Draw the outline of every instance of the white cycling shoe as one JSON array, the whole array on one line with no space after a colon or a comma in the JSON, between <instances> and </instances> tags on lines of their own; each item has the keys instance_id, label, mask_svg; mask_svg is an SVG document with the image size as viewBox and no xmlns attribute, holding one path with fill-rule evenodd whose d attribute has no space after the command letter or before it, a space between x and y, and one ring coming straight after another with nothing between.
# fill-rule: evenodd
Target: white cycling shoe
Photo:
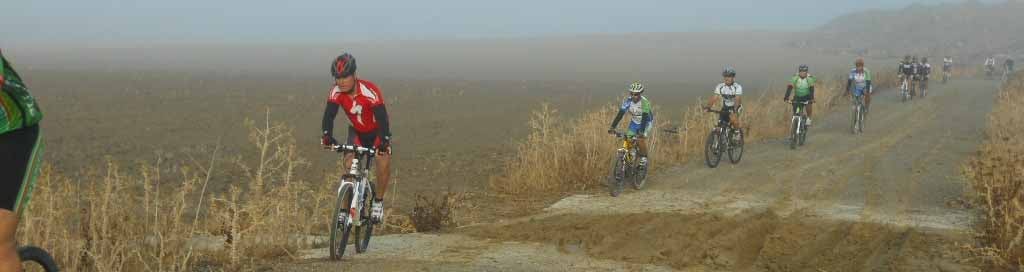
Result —
<instances>
[{"instance_id":1,"label":"white cycling shoe","mask_svg":"<svg viewBox=\"0 0 1024 272\"><path fill-rule=\"evenodd\" d=\"M374 222L378 223L383 221L382 219L384 214L383 203L376 200L372 202L371 213L371 220Z\"/></svg>"}]
</instances>

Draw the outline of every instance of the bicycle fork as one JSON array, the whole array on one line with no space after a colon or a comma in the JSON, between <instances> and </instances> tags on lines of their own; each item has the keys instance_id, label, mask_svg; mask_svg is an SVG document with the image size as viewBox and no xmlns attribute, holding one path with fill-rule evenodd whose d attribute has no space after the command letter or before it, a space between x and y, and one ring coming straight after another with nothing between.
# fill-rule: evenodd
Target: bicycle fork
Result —
<instances>
[{"instance_id":1,"label":"bicycle fork","mask_svg":"<svg viewBox=\"0 0 1024 272\"><path fill-rule=\"evenodd\" d=\"M340 195L344 193L343 190L346 182L351 186L353 194L349 204L348 216L344 216L343 214L339 214L338 220L343 222L346 225L360 226L362 222L358 219L363 208L362 206L363 192L365 189L365 183L361 181L360 177L358 174L358 170L359 158L353 158L349 174L344 175L341 179L346 180L350 179L356 182L347 181L343 181L338 193Z\"/></svg>"}]
</instances>

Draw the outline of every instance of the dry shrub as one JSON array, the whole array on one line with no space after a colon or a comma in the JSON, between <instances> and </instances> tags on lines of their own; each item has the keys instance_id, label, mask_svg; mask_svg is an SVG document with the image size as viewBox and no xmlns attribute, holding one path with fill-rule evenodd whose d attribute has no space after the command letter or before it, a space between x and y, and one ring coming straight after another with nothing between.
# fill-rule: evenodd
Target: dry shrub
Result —
<instances>
[{"instance_id":1,"label":"dry shrub","mask_svg":"<svg viewBox=\"0 0 1024 272\"><path fill-rule=\"evenodd\" d=\"M448 193L434 197L428 197L427 195L417 194L414 206L412 213L409 217L416 231L423 232L437 231L446 228L458 226L456 219L456 212L461 204L465 199L464 194L449 191Z\"/></svg>"},{"instance_id":2,"label":"dry shrub","mask_svg":"<svg viewBox=\"0 0 1024 272\"><path fill-rule=\"evenodd\" d=\"M977 206L982 207L984 212L984 221L978 224L984 249L989 254L980 254L995 266L1008 271L1024 271L1024 219L1024 141L1021 137L1024 133L1024 76L1018 72L1000 90L993 110L990 114L985 142L981 145L979 153L965 164L963 172L970 181Z\"/></svg>"},{"instance_id":3,"label":"dry shrub","mask_svg":"<svg viewBox=\"0 0 1024 272\"><path fill-rule=\"evenodd\" d=\"M43 169L19 230L19 239L22 243L39 245L51 252L65 271L193 271L200 266L223 270L249 270L255 264L268 258L289 256L294 250L313 245L301 239L303 234L321 234L326 231L332 188L324 190L322 184L314 185L293 177L307 162L297 155L293 138L288 127L271 124L268 111L267 121L258 125L250 121L245 122L252 132L250 139L258 155L248 160L239 157L232 159L240 172L246 173L232 181L227 192L214 194L207 190L211 176L228 171L214 167L224 160L218 147L207 150L208 161L202 163L178 161L167 162L168 155L159 155L154 162L142 163L136 172L128 173L110 160L79 175L67 176L55 172L49 167Z\"/></svg>"},{"instance_id":4,"label":"dry shrub","mask_svg":"<svg viewBox=\"0 0 1024 272\"><path fill-rule=\"evenodd\" d=\"M505 194L535 194L571 192L603 186L617 143L614 137L606 134L607 127L616 112L611 105L587 112L576 118L568 120L559 116L557 111L547 104L542 104L540 108L533 112L529 125L531 131L525 140L516 143L516 150L504 164L503 174L491 178L491 186L495 191ZM717 121L717 115L708 114L699 108L705 102L699 99L696 103L688 107L678 119L667 116L657 116L649 149L653 172L660 167L682 163L703 152L704 139ZM744 101L744 111L741 117L744 128L750 133L746 134L748 143L760 139L785 136L788 132L791 110L791 106L780 102L784 89L770 88L755 96L748 95ZM845 76L819 80L816 90L815 114L824 114L841 103L846 81ZM886 71L875 75L877 88L882 89L894 86L897 80L894 72ZM666 133L662 131L673 127L671 121L676 121L678 133Z\"/></svg>"}]
</instances>

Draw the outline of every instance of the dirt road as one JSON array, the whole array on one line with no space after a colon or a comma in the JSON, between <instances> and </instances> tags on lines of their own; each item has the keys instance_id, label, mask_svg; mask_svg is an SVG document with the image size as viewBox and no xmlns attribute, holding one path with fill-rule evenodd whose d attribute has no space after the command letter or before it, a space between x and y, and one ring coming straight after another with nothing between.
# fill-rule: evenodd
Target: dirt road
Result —
<instances>
[{"instance_id":1,"label":"dirt road","mask_svg":"<svg viewBox=\"0 0 1024 272\"><path fill-rule=\"evenodd\" d=\"M961 162L977 148L996 89L995 82L960 80L944 86L933 81L931 96L902 105L892 90L876 95L864 135L850 135L848 107L840 107L830 115L816 118L806 145L791 151L782 139L748 144L744 160L735 166L725 162L717 169L706 168L702 160L652 175L643 191L630 190L618 198L601 195L577 195L561 200L536 216L462 228L450 234L412 234L375 237L369 253L347 257L341 262L326 262L326 248L304 252L309 261L275 267L281 271L314 271L337 270L364 271L620 271L982 271L967 263L957 243L971 243L970 228L974 213L958 204L966 187L959 173Z\"/></svg>"}]
</instances>

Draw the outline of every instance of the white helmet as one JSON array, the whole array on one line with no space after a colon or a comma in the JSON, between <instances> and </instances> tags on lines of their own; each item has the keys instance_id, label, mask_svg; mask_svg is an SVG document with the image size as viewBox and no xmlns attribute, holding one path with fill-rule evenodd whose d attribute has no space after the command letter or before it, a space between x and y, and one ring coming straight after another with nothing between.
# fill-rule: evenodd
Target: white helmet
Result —
<instances>
[{"instance_id":1,"label":"white helmet","mask_svg":"<svg viewBox=\"0 0 1024 272\"><path fill-rule=\"evenodd\" d=\"M634 82L630 85L629 90L630 93L641 93L644 91L644 87L639 81L635 81L637 82Z\"/></svg>"}]
</instances>

